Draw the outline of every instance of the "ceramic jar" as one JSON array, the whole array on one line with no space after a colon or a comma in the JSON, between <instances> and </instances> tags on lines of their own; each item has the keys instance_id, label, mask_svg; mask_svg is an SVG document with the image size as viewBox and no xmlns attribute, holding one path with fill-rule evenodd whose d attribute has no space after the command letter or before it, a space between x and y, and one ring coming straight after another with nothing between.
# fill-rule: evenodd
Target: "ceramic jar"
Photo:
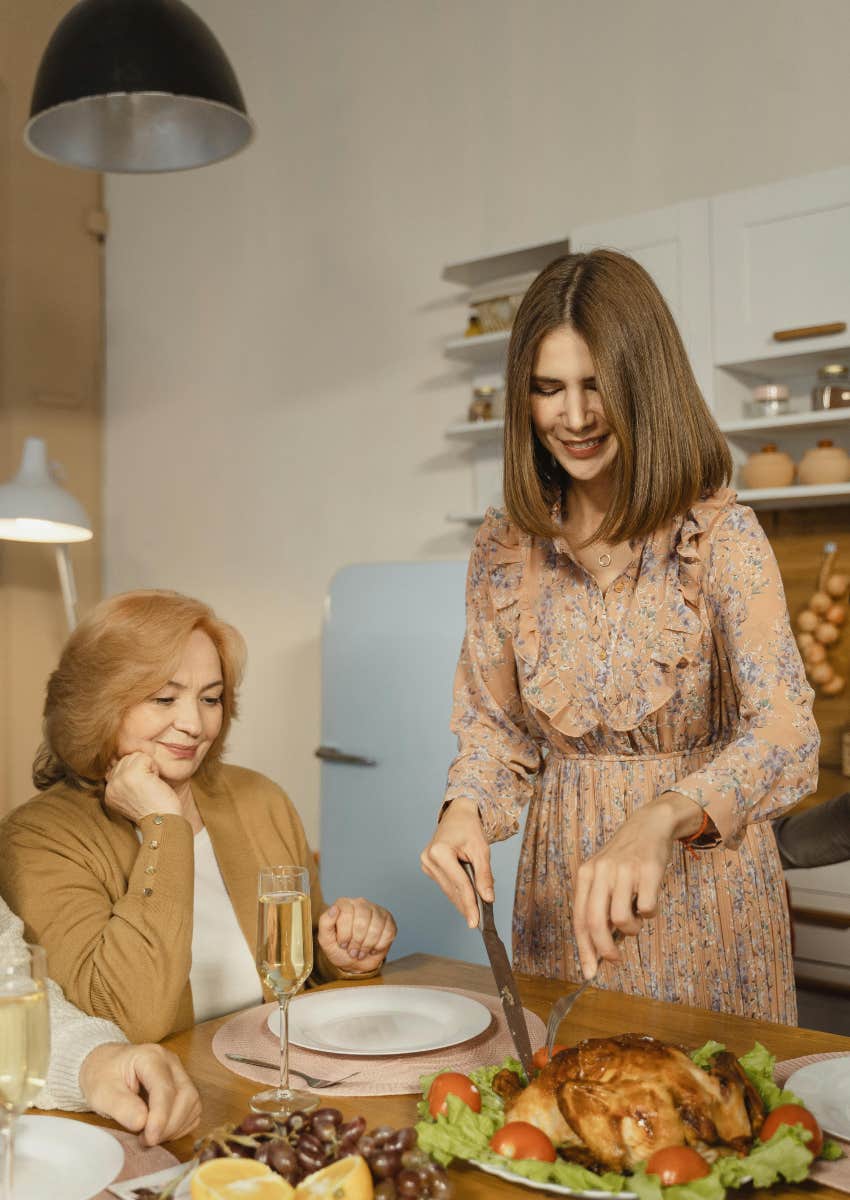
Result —
<instances>
[{"instance_id":1,"label":"ceramic jar","mask_svg":"<svg viewBox=\"0 0 850 1200\"><path fill-rule=\"evenodd\" d=\"M790 456L773 444L767 444L759 452L751 454L741 469L741 478L745 487L751 489L782 487L788 486L794 481L795 465Z\"/></svg>"},{"instance_id":2,"label":"ceramic jar","mask_svg":"<svg viewBox=\"0 0 850 1200\"><path fill-rule=\"evenodd\" d=\"M798 476L800 484L835 484L850 481L850 457L844 449L834 444L831 439L821 439L815 447L806 451L799 465Z\"/></svg>"}]
</instances>

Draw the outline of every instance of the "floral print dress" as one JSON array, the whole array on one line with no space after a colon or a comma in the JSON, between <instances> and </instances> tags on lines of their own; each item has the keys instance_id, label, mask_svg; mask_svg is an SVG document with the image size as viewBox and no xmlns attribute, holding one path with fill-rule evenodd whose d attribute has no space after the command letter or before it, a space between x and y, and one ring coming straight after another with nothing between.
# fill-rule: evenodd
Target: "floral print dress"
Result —
<instances>
[{"instance_id":1,"label":"floral print dress","mask_svg":"<svg viewBox=\"0 0 850 1200\"><path fill-rule=\"evenodd\" d=\"M524 805L528 810L516 885L513 932L514 966L521 972L574 981L582 977L570 919L573 882L578 865L600 849L634 810L668 788L689 796L707 810L722 838L718 847L693 854L676 842L655 918L621 945L622 963L600 965L598 986L766 1020L796 1023L796 1003L786 894L771 819L816 788L819 735L812 713L812 696L791 631L780 576L772 550L755 516L724 488L638 546L631 565L602 593L596 580L574 559L567 543L526 536L499 511L490 509L475 541L467 583L467 630L458 666L452 724L460 749L450 769L446 798L475 797L489 842L516 834Z\"/></svg>"}]
</instances>

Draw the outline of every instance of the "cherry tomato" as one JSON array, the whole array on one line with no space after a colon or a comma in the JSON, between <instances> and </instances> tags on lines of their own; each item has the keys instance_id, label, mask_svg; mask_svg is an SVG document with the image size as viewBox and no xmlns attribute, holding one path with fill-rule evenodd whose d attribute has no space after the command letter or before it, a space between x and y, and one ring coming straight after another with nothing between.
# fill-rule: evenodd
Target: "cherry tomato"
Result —
<instances>
[{"instance_id":1,"label":"cherry tomato","mask_svg":"<svg viewBox=\"0 0 850 1200\"><path fill-rule=\"evenodd\" d=\"M458 1096L474 1112L481 1112L481 1098L478 1088L466 1075L455 1072L444 1072L437 1076L433 1082L428 1094L429 1110L433 1117L447 1112L447 1105L446 1098L449 1093Z\"/></svg>"},{"instance_id":2,"label":"cherry tomato","mask_svg":"<svg viewBox=\"0 0 850 1200\"><path fill-rule=\"evenodd\" d=\"M491 1149L496 1153L511 1159L531 1159L553 1163L556 1159L555 1147L547 1135L535 1126L525 1121L514 1121L506 1124L491 1137L489 1144Z\"/></svg>"},{"instance_id":3,"label":"cherry tomato","mask_svg":"<svg viewBox=\"0 0 850 1200\"><path fill-rule=\"evenodd\" d=\"M807 1147L816 1157L820 1152L823 1146L823 1134L815 1118L810 1111L800 1105L790 1104L784 1104L771 1111L765 1120L759 1135L761 1141L766 1142L775 1134L781 1125L793 1126L799 1124L812 1133L812 1137L807 1143Z\"/></svg>"},{"instance_id":4,"label":"cherry tomato","mask_svg":"<svg viewBox=\"0 0 850 1200\"><path fill-rule=\"evenodd\" d=\"M535 1069L541 1070L547 1065L550 1060L545 1046L543 1046L533 1053L532 1063ZM552 1050L552 1058L567 1047L561 1044L555 1043Z\"/></svg>"},{"instance_id":5,"label":"cherry tomato","mask_svg":"<svg viewBox=\"0 0 850 1200\"><path fill-rule=\"evenodd\" d=\"M686 1146L674 1146L658 1150L652 1154L646 1165L646 1173L658 1176L661 1186L667 1186L684 1184L706 1176L710 1173L709 1163L695 1150Z\"/></svg>"}]
</instances>

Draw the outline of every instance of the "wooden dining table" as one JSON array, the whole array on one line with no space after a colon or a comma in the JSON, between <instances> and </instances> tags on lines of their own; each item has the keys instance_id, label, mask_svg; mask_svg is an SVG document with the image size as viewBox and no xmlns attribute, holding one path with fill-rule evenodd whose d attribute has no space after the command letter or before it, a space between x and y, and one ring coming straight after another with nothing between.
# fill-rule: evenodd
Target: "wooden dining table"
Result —
<instances>
[{"instance_id":1,"label":"wooden dining table","mask_svg":"<svg viewBox=\"0 0 850 1200\"><path fill-rule=\"evenodd\" d=\"M748 1051L757 1039L781 1060L817 1053L850 1051L850 1038L739 1017L645 998L588 988L562 1025L558 1040L569 1044L585 1038L632 1032L644 1034L692 1048L714 1038L738 1054ZM258 1085L230 1071L217 1060L210 1047L215 1033L230 1017L207 1021L167 1039L163 1044L179 1056L200 1092L204 1111L197 1131L167 1146L181 1160L190 1160L196 1136L225 1123L239 1121L249 1110L248 1100ZM387 964L381 978L368 980L370 986L383 983L454 987L496 995L495 980L487 967L441 957L414 954ZM399 1127L415 1123L418 1096L408 1095L334 1098L333 1089L322 1091L323 1103L339 1108L347 1120L362 1113L370 1128L383 1124ZM449 1168L457 1198L528 1197L532 1194L526 1186L506 1182L463 1164ZM576 986L518 974L517 981L524 1005L546 1021L554 999ZM815 1195L836 1200L846 1194L810 1182L800 1185L782 1184L760 1194L774 1200ZM92 1114L80 1114L80 1119L108 1127L110 1123ZM325 985L331 987L360 987L356 981Z\"/></svg>"}]
</instances>

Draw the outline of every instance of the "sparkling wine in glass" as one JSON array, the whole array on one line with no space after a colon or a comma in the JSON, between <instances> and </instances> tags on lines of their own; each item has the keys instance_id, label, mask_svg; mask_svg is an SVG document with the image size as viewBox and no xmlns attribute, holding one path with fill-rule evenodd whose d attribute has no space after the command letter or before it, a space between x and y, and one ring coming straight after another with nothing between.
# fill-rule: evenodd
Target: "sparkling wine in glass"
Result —
<instances>
[{"instance_id":1,"label":"sparkling wine in glass","mask_svg":"<svg viewBox=\"0 0 850 1200\"><path fill-rule=\"evenodd\" d=\"M252 1110L282 1117L296 1110L308 1111L318 1106L318 1099L309 1093L292 1090L289 1085L288 1050L288 1003L305 982L313 967L313 948L309 877L307 869L299 866L277 866L261 869L258 878L258 923L256 957L257 967L264 982L276 995L280 1010L280 1073L278 1086L254 1095L250 1102Z\"/></svg>"},{"instance_id":2,"label":"sparkling wine in glass","mask_svg":"<svg viewBox=\"0 0 850 1200\"><path fill-rule=\"evenodd\" d=\"M19 945L16 949L0 950L0 1156L0 1200L11 1200L13 1181L13 1128L15 1119L35 1097L46 1081L49 1053L49 1028L46 957L41 946Z\"/></svg>"}]
</instances>

